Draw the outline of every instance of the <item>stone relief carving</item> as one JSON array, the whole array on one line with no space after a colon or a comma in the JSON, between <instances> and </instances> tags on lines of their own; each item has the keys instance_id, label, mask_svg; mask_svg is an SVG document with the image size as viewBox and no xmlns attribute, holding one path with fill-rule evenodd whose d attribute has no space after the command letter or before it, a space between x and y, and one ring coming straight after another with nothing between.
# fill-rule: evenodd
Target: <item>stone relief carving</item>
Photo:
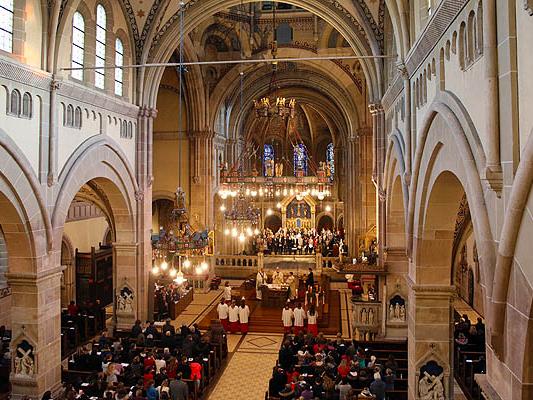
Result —
<instances>
[{"instance_id":1,"label":"stone relief carving","mask_svg":"<svg viewBox=\"0 0 533 400\"><path fill-rule=\"evenodd\" d=\"M406 323L406 310L405 301L400 295L396 295L390 299L389 304L389 308L388 312L389 316L389 322L395 322Z\"/></svg>"},{"instance_id":2,"label":"stone relief carving","mask_svg":"<svg viewBox=\"0 0 533 400\"><path fill-rule=\"evenodd\" d=\"M524 4L524 8L529 15L532 16L533 16L533 0L523 0Z\"/></svg>"},{"instance_id":3,"label":"stone relief carving","mask_svg":"<svg viewBox=\"0 0 533 400\"><path fill-rule=\"evenodd\" d=\"M133 313L133 302L134 294L132 290L128 286L124 286L120 291L117 297L117 311L125 313Z\"/></svg>"},{"instance_id":4,"label":"stone relief carving","mask_svg":"<svg viewBox=\"0 0 533 400\"><path fill-rule=\"evenodd\" d=\"M34 361L33 347L25 339L16 346L16 353L14 359L14 374L21 375L30 376L35 373L35 366Z\"/></svg>"},{"instance_id":5,"label":"stone relief carving","mask_svg":"<svg viewBox=\"0 0 533 400\"><path fill-rule=\"evenodd\" d=\"M446 400L445 391L443 382L444 374L443 368L435 361L428 361L420 370L420 378L418 382L418 394L420 400Z\"/></svg>"}]
</instances>

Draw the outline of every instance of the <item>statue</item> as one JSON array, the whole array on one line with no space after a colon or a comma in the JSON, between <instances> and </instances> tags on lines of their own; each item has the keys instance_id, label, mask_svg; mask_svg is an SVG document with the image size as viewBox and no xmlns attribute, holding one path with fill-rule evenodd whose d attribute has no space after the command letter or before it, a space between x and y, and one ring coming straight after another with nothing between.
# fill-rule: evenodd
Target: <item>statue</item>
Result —
<instances>
[{"instance_id":1,"label":"statue","mask_svg":"<svg viewBox=\"0 0 533 400\"><path fill-rule=\"evenodd\" d=\"M369 325L373 325L374 323L374 311L373 309L369 309L368 314L368 323Z\"/></svg>"},{"instance_id":2,"label":"statue","mask_svg":"<svg viewBox=\"0 0 533 400\"><path fill-rule=\"evenodd\" d=\"M24 350L21 346L17 347L17 355L14 361L14 370L15 374L26 375L34 375L34 361L32 353L32 348L28 344L28 349ZM28 343L23 341L22 343Z\"/></svg>"},{"instance_id":3,"label":"statue","mask_svg":"<svg viewBox=\"0 0 533 400\"><path fill-rule=\"evenodd\" d=\"M391 304L390 303L389 310L389 319L392 320L394 319L394 306Z\"/></svg>"},{"instance_id":4,"label":"statue","mask_svg":"<svg viewBox=\"0 0 533 400\"><path fill-rule=\"evenodd\" d=\"M396 303L394 309L394 319L399 320L400 318L400 307L399 303Z\"/></svg>"},{"instance_id":5,"label":"statue","mask_svg":"<svg viewBox=\"0 0 533 400\"><path fill-rule=\"evenodd\" d=\"M132 291L126 286L121 289L119 294L117 297L117 311L122 312L128 313L132 313L133 311L133 298L134 296Z\"/></svg>"},{"instance_id":6,"label":"statue","mask_svg":"<svg viewBox=\"0 0 533 400\"><path fill-rule=\"evenodd\" d=\"M437 377L430 375L426 372L424 372L424 376L420 379L419 384L419 396L421 400L445 400L444 392L444 388L442 382L443 375L442 373Z\"/></svg>"},{"instance_id":7,"label":"statue","mask_svg":"<svg viewBox=\"0 0 533 400\"><path fill-rule=\"evenodd\" d=\"M400 312L399 316L402 321L405 322L406 318L406 312L405 305L401 305L400 308Z\"/></svg>"},{"instance_id":8,"label":"statue","mask_svg":"<svg viewBox=\"0 0 533 400\"><path fill-rule=\"evenodd\" d=\"M178 187L175 193L175 204L177 209L181 211L181 209L184 213L186 209L186 206L185 193L181 187Z\"/></svg>"},{"instance_id":9,"label":"statue","mask_svg":"<svg viewBox=\"0 0 533 400\"><path fill-rule=\"evenodd\" d=\"M361 323L366 324L367 324L368 321L367 316L367 312L365 308L364 307L361 311Z\"/></svg>"}]
</instances>

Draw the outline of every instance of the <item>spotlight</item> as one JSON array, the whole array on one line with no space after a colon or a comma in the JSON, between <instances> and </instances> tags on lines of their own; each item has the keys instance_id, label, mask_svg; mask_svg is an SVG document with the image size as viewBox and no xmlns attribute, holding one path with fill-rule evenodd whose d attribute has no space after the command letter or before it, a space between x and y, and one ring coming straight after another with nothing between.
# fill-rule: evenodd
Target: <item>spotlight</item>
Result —
<instances>
[{"instance_id":1,"label":"spotlight","mask_svg":"<svg viewBox=\"0 0 533 400\"><path fill-rule=\"evenodd\" d=\"M191 262L188 258L184 260L183 264L184 268L188 268L187 269L191 266Z\"/></svg>"},{"instance_id":2,"label":"spotlight","mask_svg":"<svg viewBox=\"0 0 533 400\"><path fill-rule=\"evenodd\" d=\"M282 207L281 203L278 202L276 206L278 209L281 209Z\"/></svg>"},{"instance_id":3,"label":"spotlight","mask_svg":"<svg viewBox=\"0 0 533 400\"><path fill-rule=\"evenodd\" d=\"M175 278L177 274L177 273L176 269L172 268L171 270L170 268L169 275L170 277Z\"/></svg>"},{"instance_id":4,"label":"spotlight","mask_svg":"<svg viewBox=\"0 0 533 400\"><path fill-rule=\"evenodd\" d=\"M156 266L155 265L152 269L152 274L154 275L158 275L160 271L158 267Z\"/></svg>"},{"instance_id":5,"label":"spotlight","mask_svg":"<svg viewBox=\"0 0 533 400\"><path fill-rule=\"evenodd\" d=\"M272 209L268 208L270 209L267 209L266 214L268 216L272 215L273 213Z\"/></svg>"},{"instance_id":6,"label":"spotlight","mask_svg":"<svg viewBox=\"0 0 533 400\"><path fill-rule=\"evenodd\" d=\"M238 233L237 229L234 227L233 229L232 227L231 233L232 237L237 237Z\"/></svg>"},{"instance_id":7,"label":"spotlight","mask_svg":"<svg viewBox=\"0 0 533 400\"><path fill-rule=\"evenodd\" d=\"M244 233L240 232L242 233L239 236L239 242L241 242L241 243L245 242L245 238L246 240Z\"/></svg>"},{"instance_id":8,"label":"spotlight","mask_svg":"<svg viewBox=\"0 0 533 400\"><path fill-rule=\"evenodd\" d=\"M222 212L226 211L226 208L224 204L223 203L220 207L220 211Z\"/></svg>"},{"instance_id":9,"label":"spotlight","mask_svg":"<svg viewBox=\"0 0 533 400\"><path fill-rule=\"evenodd\" d=\"M162 262L160 267L162 271L166 271L168 268L168 263L165 261Z\"/></svg>"},{"instance_id":10,"label":"spotlight","mask_svg":"<svg viewBox=\"0 0 533 400\"><path fill-rule=\"evenodd\" d=\"M228 236L229 234L230 236L230 230L226 228L224 231L224 235Z\"/></svg>"},{"instance_id":11,"label":"spotlight","mask_svg":"<svg viewBox=\"0 0 533 400\"><path fill-rule=\"evenodd\" d=\"M332 209L330 205L326 205L325 210L327 212L331 212Z\"/></svg>"}]
</instances>

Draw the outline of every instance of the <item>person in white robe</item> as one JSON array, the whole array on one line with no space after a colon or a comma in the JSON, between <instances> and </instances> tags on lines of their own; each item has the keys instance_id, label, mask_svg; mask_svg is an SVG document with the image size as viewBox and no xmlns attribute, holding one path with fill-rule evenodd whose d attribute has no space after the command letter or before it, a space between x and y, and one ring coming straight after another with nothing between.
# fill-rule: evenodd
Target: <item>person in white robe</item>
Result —
<instances>
[{"instance_id":1,"label":"person in white robe","mask_svg":"<svg viewBox=\"0 0 533 400\"><path fill-rule=\"evenodd\" d=\"M285 334L286 333L290 333L291 331L293 319L294 315L292 309L290 308L288 303L287 303L284 308L282 312L282 320Z\"/></svg>"},{"instance_id":2,"label":"person in white robe","mask_svg":"<svg viewBox=\"0 0 533 400\"><path fill-rule=\"evenodd\" d=\"M295 335L298 335L300 331L303 331L304 327L304 320L305 320L307 316L305 310L301 307L303 306L300 302L293 312L294 314L294 331Z\"/></svg>"},{"instance_id":3,"label":"person in white robe","mask_svg":"<svg viewBox=\"0 0 533 400\"><path fill-rule=\"evenodd\" d=\"M278 266L273 274L273 284L283 284L284 282L284 277L283 272L280 271L279 268Z\"/></svg>"},{"instance_id":4,"label":"person in white robe","mask_svg":"<svg viewBox=\"0 0 533 400\"><path fill-rule=\"evenodd\" d=\"M262 294L261 287L267 284L267 276L262 267L258 272L256 278L256 297L258 300L262 300Z\"/></svg>"}]
</instances>

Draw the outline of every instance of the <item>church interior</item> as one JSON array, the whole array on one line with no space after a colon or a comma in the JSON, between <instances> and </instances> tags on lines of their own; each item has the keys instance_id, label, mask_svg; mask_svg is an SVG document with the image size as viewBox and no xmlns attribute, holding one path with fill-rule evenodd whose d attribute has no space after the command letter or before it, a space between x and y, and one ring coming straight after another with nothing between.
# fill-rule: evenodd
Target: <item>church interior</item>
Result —
<instances>
[{"instance_id":1,"label":"church interior","mask_svg":"<svg viewBox=\"0 0 533 400\"><path fill-rule=\"evenodd\" d=\"M533 0L61 0L0 0L0 201L0 399L157 400L368 399L381 400L532 400L533 394L533 114L529 112L533 98Z\"/></svg>"}]
</instances>

